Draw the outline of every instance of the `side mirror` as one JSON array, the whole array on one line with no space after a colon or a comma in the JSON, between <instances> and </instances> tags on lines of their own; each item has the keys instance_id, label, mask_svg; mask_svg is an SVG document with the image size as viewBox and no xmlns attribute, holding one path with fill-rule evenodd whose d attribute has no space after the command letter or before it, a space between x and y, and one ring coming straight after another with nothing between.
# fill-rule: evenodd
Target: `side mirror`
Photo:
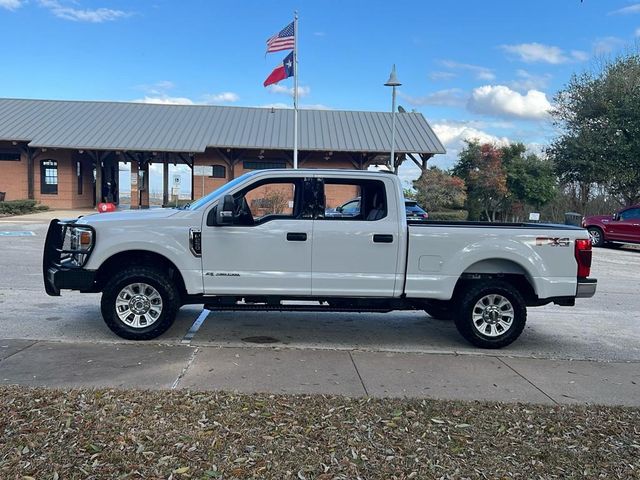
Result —
<instances>
[{"instance_id":1,"label":"side mirror","mask_svg":"<svg viewBox=\"0 0 640 480\"><path fill-rule=\"evenodd\" d=\"M343 212L343 207L341 206L339 206L335 208L336 212L341 213Z\"/></svg>"},{"instance_id":2,"label":"side mirror","mask_svg":"<svg viewBox=\"0 0 640 480\"><path fill-rule=\"evenodd\" d=\"M220 226L225 225L233 225L233 213L235 201L233 195L225 195L223 198L221 203L217 206L216 212L216 225Z\"/></svg>"},{"instance_id":3,"label":"side mirror","mask_svg":"<svg viewBox=\"0 0 640 480\"><path fill-rule=\"evenodd\" d=\"M612 220L614 221L618 221L620 219L619 212L618 214L617 212L612 215Z\"/></svg>"}]
</instances>

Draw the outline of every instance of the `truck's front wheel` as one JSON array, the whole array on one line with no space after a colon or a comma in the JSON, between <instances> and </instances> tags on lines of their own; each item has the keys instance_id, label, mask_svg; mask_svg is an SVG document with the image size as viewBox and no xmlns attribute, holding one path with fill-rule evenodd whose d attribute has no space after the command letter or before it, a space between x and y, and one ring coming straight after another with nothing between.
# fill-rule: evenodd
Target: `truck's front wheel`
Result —
<instances>
[{"instance_id":1,"label":"truck's front wheel","mask_svg":"<svg viewBox=\"0 0 640 480\"><path fill-rule=\"evenodd\" d=\"M507 282L496 280L474 284L467 290L461 294L458 313L455 318L456 327L463 337L475 346L486 348L499 348L509 345L519 337L525 327L526 319L526 304L519 291Z\"/></svg>"},{"instance_id":2,"label":"truck's front wheel","mask_svg":"<svg viewBox=\"0 0 640 480\"><path fill-rule=\"evenodd\" d=\"M147 340L155 338L168 330L173 323L177 312L180 307L180 295L176 288L163 272L151 267L141 266L134 266L117 273L106 285L103 291L101 302L101 309L103 317L108 327L120 337L132 340Z\"/></svg>"}]
</instances>

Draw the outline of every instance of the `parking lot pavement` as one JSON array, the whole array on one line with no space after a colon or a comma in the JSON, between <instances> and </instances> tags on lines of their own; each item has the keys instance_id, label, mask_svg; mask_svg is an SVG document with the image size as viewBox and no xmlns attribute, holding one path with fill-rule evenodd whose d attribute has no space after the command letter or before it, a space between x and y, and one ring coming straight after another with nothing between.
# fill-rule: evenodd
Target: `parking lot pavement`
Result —
<instances>
[{"instance_id":1,"label":"parking lot pavement","mask_svg":"<svg viewBox=\"0 0 640 480\"><path fill-rule=\"evenodd\" d=\"M385 314L211 312L191 341L191 345L238 347L265 345L252 343L252 337L274 342L266 345L295 348L383 351L482 354L488 353L470 346L460 337L452 323L434 320L421 312L396 312ZM607 361L640 361L640 278L640 250L595 249L593 275L600 280L595 298L578 300L573 308L549 306L530 309L528 324L521 338L512 345L499 351L498 355L558 359L568 358ZM99 312L99 294L84 294L64 291L60 297L47 297L42 285L41 256L47 225L46 220L12 223L5 218L0 231L33 232L33 236L15 237L0 237L0 336L4 338L72 341L123 342L106 328ZM167 343L179 343L201 312L201 306L184 306L175 324L160 340Z\"/></svg>"}]
</instances>

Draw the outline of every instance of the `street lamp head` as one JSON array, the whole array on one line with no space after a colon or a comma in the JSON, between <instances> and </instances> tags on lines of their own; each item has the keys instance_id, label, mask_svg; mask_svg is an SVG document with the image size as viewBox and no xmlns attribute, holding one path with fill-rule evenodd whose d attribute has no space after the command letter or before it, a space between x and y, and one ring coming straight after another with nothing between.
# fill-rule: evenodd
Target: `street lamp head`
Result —
<instances>
[{"instance_id":1,"label":"street lamp head","mask_svg":"<svg viewBox=\"0 0 640 480\"><path fill-rule=\"evenodd\" d=\"M396 69L395 64L394 64L389 78L387 82L383 85L393 87L401 86L401 84L398 79L396 73Z\"/></svg>"}]
</instances>

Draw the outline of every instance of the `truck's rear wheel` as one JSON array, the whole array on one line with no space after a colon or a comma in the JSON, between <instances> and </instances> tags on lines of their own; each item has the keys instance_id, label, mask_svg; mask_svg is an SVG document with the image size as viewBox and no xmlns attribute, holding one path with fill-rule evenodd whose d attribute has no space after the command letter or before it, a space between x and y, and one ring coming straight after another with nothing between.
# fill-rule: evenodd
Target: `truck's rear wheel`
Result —
<instances>
[{"instance_id":1,"label":"truck's rear wheel","mask_svg":"<svg viewBox=\"0 0 640 480\"><path fill-rule=\"evenodd\" d=\"M155 338L168 330L173 323L177 312L180 307L180 295L176 288L163 272L153 268L144 266L134 266L117 273L106 285L103 291L101 306L102 315L108 327L120 337L132 340L147 340Z\"/></svg>"},{"instance_id":2,"label":"truck's rear wheel","mask_svg":"<svg viewBox=\"0 0 640 480\"><path fill-rule=\"evenodd\" d=\"M519 291L507 282L496 280L472 284L470 288L461 294L458 313L455 317L455 323L458 330L464 338L474 345L483 348L499 348L509 345L519 337L525 327L526 319L526 304Z\"/></svg>"}]
</instances>

